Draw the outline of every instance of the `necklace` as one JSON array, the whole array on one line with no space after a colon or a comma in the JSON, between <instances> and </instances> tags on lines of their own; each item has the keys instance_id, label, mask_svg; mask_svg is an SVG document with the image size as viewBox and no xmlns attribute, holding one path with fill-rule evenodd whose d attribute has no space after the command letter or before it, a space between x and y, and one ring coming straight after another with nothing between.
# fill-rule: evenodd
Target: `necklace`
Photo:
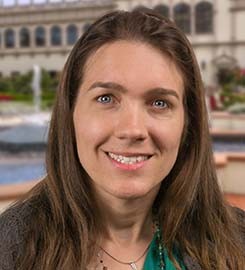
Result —
<instances>
[{"instance_id":1,"label":"necklace","mask_svg":"<svg viewBox=\"0 0 245 270\"><path fill-rule=\"evenodd\" d=\"M163 248L161 232L159 224L160 223L156 220L155 219L154 225L156 234L156 238L158 250L159 264L159 270L163 270L165 269L165 265L163 257ZM138 270L136 263L140 261L144 256L147 252L151 244L151 242L144 251L143 254L134 261L127 262L119 260L113 256L107 251L104 248L100 247L101 251L106 254L112 259L120 264L127 265L129 266L131 270ZM103 270L108 270L108 267L105 266L103 260L101 252L100 252L96 255L99 257L99 261L101 265Z\"/></svg>"},{"instance_id":2,"label":"necklace","mask_svg":"<svg viewBox=\"0 0 245 270\"><path fill-rule=\"evenodd\" d=\"M102 251L115 261L121 264L127 265L131 267L132 270L138 270L136 263L142 259L144 255L145 255L148 250L150 246L150 243L144 251L143 254L138 257L135 261L125 262L118 259L113 256L103 248L101 247L100 247Z\"/></svg>"},{"instance_id":3,"label":"necklace","mask_svg":"<svg viewBox=\"0 0 245 270\"><path fill-rule=\"evenodd\" d=\"M164 251L162 237L161 231L160 227L159 222L157 219L155 222L156 234L156 238L158 249L159 263L159 268L160 270L164 270L165 269L165 265L163 257L163 253Z\"/></svg>"}]
</instances>

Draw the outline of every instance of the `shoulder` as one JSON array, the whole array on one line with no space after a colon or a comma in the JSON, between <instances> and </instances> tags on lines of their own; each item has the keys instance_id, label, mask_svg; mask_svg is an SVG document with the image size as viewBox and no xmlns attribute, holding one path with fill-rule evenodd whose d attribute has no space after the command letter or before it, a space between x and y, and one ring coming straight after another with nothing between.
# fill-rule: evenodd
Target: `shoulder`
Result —
<instances>
[{"instance_id":1,"label":"shoulder","mask_svg":"<svg viewBox=\"0 0 245 270\"><path fill-rule=\"evenodd\" d=\"M235 207L233 208L239 225L240 225L240 235L242 243L245 249L245 211L239 208L235 208Z\"/></svg>"},{"instance_id":2,"label":"shoulder","mask_svg":"<svg viewBox=\"0 0 245 270\"><path fill-rule=\"evenodd\" d=\"M194 258L193 258L186 253L184 253L183 256L183 261L185 266L187 270L202 270L200 265L196 259Z\"/></svg>"},{"instance_id":3,"label":"shoulder","mask_svg":"<svg viewBox=\"0 0 245 270\"><path fill-rule=\"evenodd\" d=\"M3 270L11 269L15 269L14 264L16 259L20 253L25 242L29 230L28 226L28 222L33 214L33 210L31 204L26 202L22 202L24 203L17 204L8 209L3 213L1 214L0 219L0 269Z\"/></svg>"},{"instance_id":4,"label":"shoulder","mask_svg":"<svg viewBox=\"0 0 245 270\"><path fill-rule=\"evenodd\" d=\"M242 210L242 209L234 207L232 207L231 210L239 224L240 224L241 231L239 231L239 233L241 240L242 244L244 244L244 249L245 247L245 211ZM188 270L201 270L201 267L197 260L194 258L193 258L186 253L184 253L183 256L183 260L185 265Z\"/></svg>"},{"instance_id":5,"label":"shoulder","mask_svg":"<svg viewBox=\"0 0 245 270\"><path fill-rule=\"evenodd\" d=\"M234 207L233 209L237 216L239 222L240 222L244 223L245 221L245 211L239 208Z\"/></svg>"}]
</instances>

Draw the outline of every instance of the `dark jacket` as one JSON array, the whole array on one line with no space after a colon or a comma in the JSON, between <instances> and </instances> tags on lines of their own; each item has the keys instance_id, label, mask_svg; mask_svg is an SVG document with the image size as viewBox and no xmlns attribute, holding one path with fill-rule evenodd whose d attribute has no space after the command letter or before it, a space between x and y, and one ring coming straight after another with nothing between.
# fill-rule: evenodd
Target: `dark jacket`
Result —
<instances>
[{"instance_id":1,"label":"dark jacket","mask_svg":"<svg viewBox=\"0 0 245 270\"><path fill-rule=\"evenodd\" d=\"M24 203L24 204L13 207L4 212L0 217L0 270L15 270L16 268L15 263L17 258L21 253L24 249L25 240L27 239L30 230L28 226L30 218L35 218L35 210L29 203ZM188 270L201 270L200 266L196 261L186 254L183 255L184 264ZM239 209L237 209L239 219L243 222L245 221L245 212ZM240 237L242 237L245 244L245 235Z\"/></svg>"}]
</instances>

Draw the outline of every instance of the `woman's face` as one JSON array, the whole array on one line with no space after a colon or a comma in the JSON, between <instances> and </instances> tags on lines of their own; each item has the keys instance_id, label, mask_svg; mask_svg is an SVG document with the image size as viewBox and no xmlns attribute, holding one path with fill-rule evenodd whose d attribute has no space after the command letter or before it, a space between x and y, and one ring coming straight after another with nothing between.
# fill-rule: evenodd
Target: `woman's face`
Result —
<instances>
[{"instance_id":1,"label":"woman's face","mask_svg":"<svg viewBox=\"0 0 245 270\"><path fill-rule=\"evenodd\" d=\"M163 55L155 49L143 43L126 41L118 41L111 44L104 45L89 58L85 67L83 83L80 87L73 115L78 154L81 164L88 174L97 191L103 195L107 195L125 199L142 197L148 194L156 194L161 183L171 170L176 160L184 125L184 118L183 93L184 89L182 77L174 62L167 56Z\"/></svg>"}]
</instances>

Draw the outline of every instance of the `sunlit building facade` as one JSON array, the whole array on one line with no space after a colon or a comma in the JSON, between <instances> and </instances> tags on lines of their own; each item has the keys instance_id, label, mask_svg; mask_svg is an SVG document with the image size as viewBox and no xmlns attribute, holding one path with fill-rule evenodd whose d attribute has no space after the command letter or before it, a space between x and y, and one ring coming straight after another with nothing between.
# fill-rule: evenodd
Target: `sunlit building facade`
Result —
<instances>
[{"instance_id":1,"label":"sunlit building facade","mask_svg":"<svg viewBox=\"0 0 245 270\"><path fill-rule=\"evenodd\" d=\"M219 69L232 68L238 66L245 69L245 33L244 29L245 21L245 0L239 0L150 0L82 0L78 1L38 0L30 2L23 0L19 2L6 3L2 0L0 8L0 75L5 76L29 72L36 64L53 74L60 72L71 49L78 38L96 18L110 11L118 9L128 10L139 9L145 6L153 9L174 21L184 31L194 47L202 73L204 82L208 87L217 85L216 75Z\"/></svg>"}]
</instances>

